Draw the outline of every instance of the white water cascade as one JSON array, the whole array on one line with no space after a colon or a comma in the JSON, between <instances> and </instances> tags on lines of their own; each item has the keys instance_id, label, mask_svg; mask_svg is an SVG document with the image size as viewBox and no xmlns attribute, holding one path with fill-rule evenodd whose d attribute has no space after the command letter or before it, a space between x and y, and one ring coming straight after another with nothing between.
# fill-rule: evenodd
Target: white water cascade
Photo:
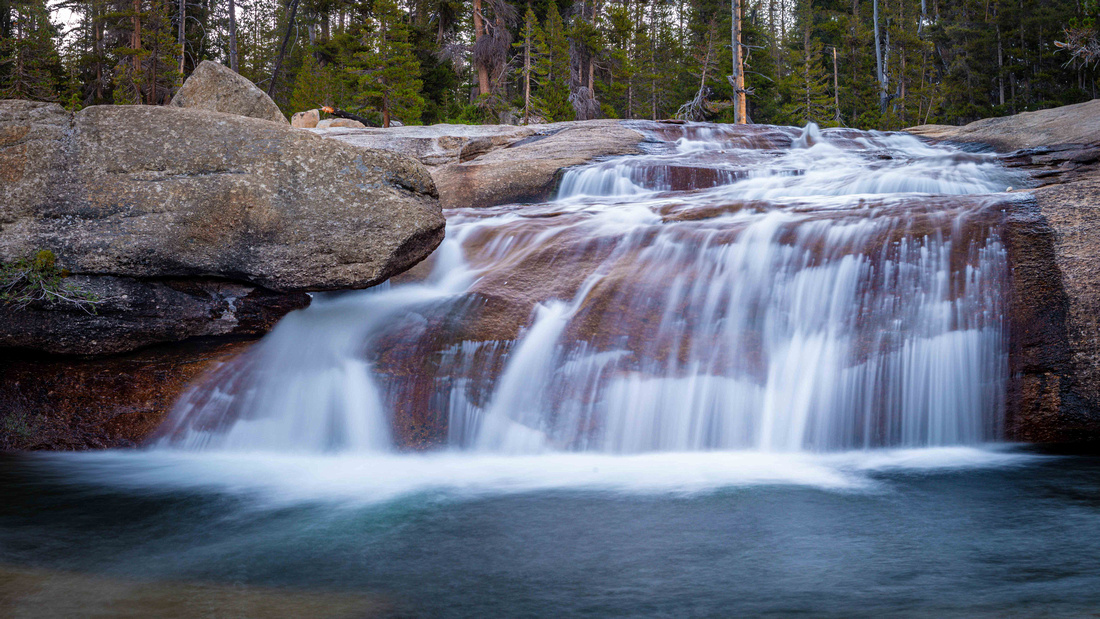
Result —
<instances>
[{"instance_id":1,"label":"white water cascade","mask_svg":"<svg viewBox=\"0 0 1100 619\"><path fill-rule=\"evenodd\" d=\"M648 154L600 162L567 172L552 203L449 211L447 238L430 260L378 289L318 296L310 308L291 314L246 354L195 384L177 405L161 433L160 446L193 449L356 452L444 446L515 454L553 450L621 453L710 450L825 451L886 446L962 446L999 438L1007 378L1007 337L1002 305L1008 273L999 228L1008 185L1018 184L992 157L924 144L909 135L835 130L637 123L648 138Z\"/></svg>"}]
</instances>

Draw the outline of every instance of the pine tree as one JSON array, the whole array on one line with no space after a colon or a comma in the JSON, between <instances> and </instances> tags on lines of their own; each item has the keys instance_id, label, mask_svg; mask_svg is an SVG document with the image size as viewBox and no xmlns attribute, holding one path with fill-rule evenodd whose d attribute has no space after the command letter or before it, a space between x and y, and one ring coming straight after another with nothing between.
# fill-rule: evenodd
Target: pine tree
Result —
<instances>
[{"instance_id":1,"label":"pine tree","mask_svg":"<svg viewBox=\"0 0 1100 619\"><path fill-rule=\"evenodd\" d=\"M296 78L289 102L290 112L297 112L317 108L322 106L339 107L336 100L339 86L330 66L322 66L312 54L305 54L303 61L297 72Z\"/></svg>"},{"instance_id":2,"label":"pine tree","mask_svg":"<svg viewBox=\"0 0 1100 619\"><path fill-rule=\"evenodd\" d=\"M115 104L160 104L168 101L180 78L176 63L179 51L172 28L167 3L163 0L152 0L148 7L143 0L123 0L116 11L108 14L107 18L114 21L115 38L121 43L114 51L117 58L113 79L114 91L113 96Z\"/></svg>"},{"instance_id":3,"label":"pine tree","mask_svg":"<svg viewBox=\"0 0 1100 619\"><path fill-rule=\"evenodd\" d=\"M57 32L49 17L49 11L44 0L31 0L19 6L10 14L8 28L9 36L0 39L0 98L18 98L57 101L61 95L57 78L61 70L60 59L54 40Z\"/></svg>"},{"instance_id":4,"label":"pine tree","mask_svg":"<svg viewBox=\"0 0 1100 619\"><path fill-rule=\"evenodd\" d=\"M525 125L529 123L533 105L532 94L532 77L536 80L539 74L541 49L545 49L545 37L529 2L528 2L522 25L522 38L512 46L518 50L522 59L519 70L523 92L523 121Z\"/></svg>"},{"instance_id":5,"label":"pine tree","mask_svg":"<svg viewBox=\"0 0 1100 619\"><path fill-rule=\"evenodd\" d=\"M551 0L547 9L547 17L545 21L544 41L536 44L537 59L535 72L538 76L538 95L536 99L536 106L548 120L556 122L573 119L574 112L569 100L569 45L563 20L558 10L555 1Z\"/></svg>"},{"instance_id":6,"label":"pine tree","mask_svg":"<svg viewBox=\"0 0 1100 619\"><path fill-rule=\"evenodd\" d=\"M633 82L637 69L634 63L633 52L633 45L637 27L627 5L612 6L607 12L607 31L605 35L609 47L604 55L606 59L606 82L598 82L598 99L604 102L603 117L616 117L620 115L616 110L622 110L625 117L631 117L633 104L632 100Z\"/></svg>"},{"instance_id":7,"label":"pine tree","mask_svg":"<svg viewBox=\"0 0 1100 619\"><path fill-rule=\"evenodd\" d=\"M811 0L803 0L799 15L800 28L802 36L801 46L792 52L791 59L794 71L786 77L781 86L786 90L788 98L782 112L786 122L800 125L810 123L827 124L833 122L832 99L828 90L828 85L831 74L823 68L823 46L820 40L812 37L813 16Z\"/></svg>"},{"instance_id":8,"label":"pine tree","mask_svg":"<svg viewBox=\"0 0 1100 619\"><path fill-rule=\"evenodd\" d=\"M377 0L374 9L376 29L372 40L364 42L371 50L356 54L357 66L354 70L358 74L361 99L381 110L383 127L389 127L393 115L408 123L418 122L424 102L419 93L422 87L418 62L412 50L403 14L395 0Z\"/></svg>"}]
</instances>

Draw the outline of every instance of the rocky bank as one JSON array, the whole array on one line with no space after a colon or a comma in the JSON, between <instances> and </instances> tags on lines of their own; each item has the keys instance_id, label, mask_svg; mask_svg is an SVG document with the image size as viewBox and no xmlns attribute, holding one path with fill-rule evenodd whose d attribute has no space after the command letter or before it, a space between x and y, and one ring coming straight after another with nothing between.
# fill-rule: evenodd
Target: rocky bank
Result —
<instances>
[{"instance_id":1,"label":"rocky bank","mask_svg":"<svg viewBox=\"0 0 1100 619\"><path fill-rule=\"evenodd\" d=\"M1013 294L1010 303L1011 370L1013 382L1008 403L1010 437L1029 442L1100 442L1100 205L1100 99L1086 103L986 120L959 127L928 125L908 129L911 133L933 140L984 145L1000 152L1006 165L1029 172L1033 187L1015 189L1031 196L1007 215L1005 234L1012 268Z\"/></svg>"},{"instance_id":2,"label":"rocky bank","mask_svg":"<svg viewBox=\"0 0 1100 619\"><path fill-rule=\"evenodd\" d=\"M60 301L36 301L21 310L7 304L0 312L0 447L80 448L133 444L155 426L187 379L266 332L284 313L309 304L307 292L372 286L411 267L431 253L444 236L444 221L432 178L421 164L397 153L354 147L291 128L288 124L193 107L99 106L71 114L55 104L0 100L0 263L8 264L47 251L67 285L95 300L91 307Z\"/></svg>"},{"instance_id":3,"label":"rocky bank","mask_svg":"<svg viewBox=\"0 0 1100 619\"><path fill-rule=\"evenodd\" d=\"M598 158L639 153L644 136L617 119L521 126L493 125L443 125L353 129L312 129L319 135L360 147L388 149L415 158L428 167L438 190L443 208L485 207L511 203L540 202L551 197L565 169L587 163Z\"/></svg>"}]
</instances>

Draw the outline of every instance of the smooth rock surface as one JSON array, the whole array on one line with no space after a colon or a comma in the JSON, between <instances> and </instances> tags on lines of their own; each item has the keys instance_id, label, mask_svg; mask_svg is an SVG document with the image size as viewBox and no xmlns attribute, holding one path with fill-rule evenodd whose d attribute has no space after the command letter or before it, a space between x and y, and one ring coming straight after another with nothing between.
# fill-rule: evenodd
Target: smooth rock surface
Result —
<instances>
[{"instance_id":1,"label":"smooth rock surface","mask_svg":"<svg viewBox=\"0 0 1100 619\"><path fill-rule=\"evenodd\" d=\"M78 274L132 277L221 277L280 291L298 291L364 288L378 283L424 259L442 239L444 222L428 170L413 160L393 153L355 148L267 122L199 110L141 106L101 106L86 108L71 119L59 106L5 101L0 106L0 150L9 182L0 187L0 259L11 260L46 248L56 253L58 265Z\"/></svg>"},{"instance_id":2,"label":"smooth rock surface","mask_svg":"<svg viewBox=\"0 0 1100 619\"><path fill-rule=\"evenodd\" d=\"M0 261L11 261L45 249L55 253L58 267L71 271L81 286L106 300L94 316L63 304L41 305L0 317L0 347L80 354L116 353L155 343L206 335L257 334L290 309L305 305L304 291L361 288L379 283L424 259L442 239L444 222L429 173L417 161L393 153L355 148L266 121L201 110L138 106L99 106L71 115L57 105L5 100L0 105Z\"/></svg>"},{"instance_id":3,"label":"smooth rock surface","mask_svg":"<svg viewBox=\"0 0 1100 619\"><path fill-rule=\"evenodd\" d=\"M291 119L291 126L297 128L313 128L317 126L320 120L319 111L315 109L294 113Z\"/></svg>"},{"instance_id":4,"label":"smooth rock surface","mask_svg":"<svg viewBox=\"0 0 1100 619\"><path fill-rule=\"evenodd\" d=\"M541 201L551 197L564 169L590 162L596 158L637 153L644 136L617 121L590 121L573 124L544 137L537 136L486 153L470 160L435 169L432 173L444 208L484 207L515 202Z\"/></svg>"},{"instance_id":5,"label":"smooth rock surface","mask_svg":"<svg viewBox=\"0 0 1100 619\"><path fill-rule=\"evenodd\" d=\"M1100 141L1100 98L1083 103L995 118L982 119L963 126L937 125L923 125L909 128L904 131L920 136L938 140L948 140L962 142L974 142L987 144L1002 152L1070 143L1086 144Z\"/></svg>"},{"instance_id":6,"label":"smooth rock surface","mask_svg":"<svg viewBox=\"0 0 1100 619\"><path fill-rule=\"evenodd\" d=\"M332 118L319 121L316 125L316 128L322 129L335 128L366 128L366 126L361 122L355 120L343 118Z\"/></svg>"},{"instance_id":7,"label":"smooth rock surface","mask_svg":"<svg viewBox=\"0 0 1100 619\"><path fill-rule=\"evenodd\" d=\"M644 136L617 119L524 126L492 125L481 126L459 125L439 125L382 129L316 130L318 134L361 147L383 148L414 157L429 167L444 208L484 207L517 202L543 201L552 194L564 169L587 163L597 158L637 153Z\"/></svg>"},{"instance_id":8,"label":"smooth rock surface","mask_svg":"<svg viewBox=\"0 0 1100 619\"><path fill-rule=\"evenodd\" d=\"M263 119L283 124L289 124L282 112L269 96L247 79L221 64L204 59L187 79L168 105L179 108L193 108Z\"/></svg>"},{"instance_id":9,"label":"smooth rock surface","mask_svg":"<svg viewBox=\"0 0 1100 619\"><path fill-rule=\"evenodd\" d=\"M464 146L470 143L491 145L492 148L501 148L537 133L539 128L502 125L464 125L439 124L427 126L413 126L382 128L367 128L360 130L347 130L341 129L317 130L317 134L360 147L390 150L415 158L426 166L437 166L460 162ZM471 158L467 150L467 160Z\"/></svg>"}]
</instances>

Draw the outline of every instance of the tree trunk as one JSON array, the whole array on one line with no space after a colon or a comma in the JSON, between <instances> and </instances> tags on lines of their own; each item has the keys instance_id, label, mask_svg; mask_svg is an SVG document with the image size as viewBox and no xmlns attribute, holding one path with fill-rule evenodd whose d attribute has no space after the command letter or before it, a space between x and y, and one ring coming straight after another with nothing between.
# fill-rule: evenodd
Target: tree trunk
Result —
<instances>
[{"instance_id":1,"label":"tree trunk","mask_svg":"<svg viewBox=\"0 0 1100 619\"><path fill-rule=\"evenodd\" d=\"M888 100L887 85L883 63L883 57L879 23L879 9L878 11L879 0L874 0L873 5L873 27L875 40L876 68L877 73L876 78L879 84L880 113L886 113Z\"/></svg>"},{"instance_id":2,"label":"tree trunk","mask_svg":"<svg viewBox=\"0 0 1100 619\"><path fill-rule=\"evenodd\" d=\"M141 35L141 0L133 0L132 7L133 13L132 18L131 47L135 52L132 57L135 84L140 71L141 62L139 57L142 46Z\"/></svg>"},{"instance_id":3,"label":"tree trunk","mask_svg":"<svg viewBox=\"0 0 1100 619\"><path fill-rule=\"evenodd\" d=\"M834 45L833 50L833 63L834 85L834 97L835 115L834 117L837 122L841 122L841 114L839 104L839 88L838 71L837 50Z\"/></svg>"},{"instance_id":4,"label":"tree trunk","mask_svg":"<svg viewBox=\"0 0 1100 619\"><path fill-rule=\"evenodd\" d=\"M482 6L482 0L473 0L473 17L474 25L475 45L484 35L484 28L483 17L481 12ZM478 77L479 94L484 95L488 95L490 91L489 82L488 68L480 63L476 66Z\"/></svg>"},{"instance_id":5,"label":"tree trunk","mask_svg":"<svg viewBox=\"0 0 1100 619\"><path fill-rule=\"evenodd\" d=\"M228 0L229 18L229 41L230 67L232 71L239 73L238 45L237 38L237 27L235 13L235 0Z\"/></svg>"},{"instance_id":6,"label":"tree trunk","mask_svg":"<svg viewBox=\"0 0 1100 619\"><path fill-rule=\"evenodd\" d=\"M96 66L96 81L95 98L94 103L101 103L104 99L103 51L104 29L104 21L102 13L102 5L96 1L93 5L95 40Z\"/></svg>"},{"instance_id":7,"label":"tree trunk","mask_svg":"<svg viewBox=\"0 0 1100 619\"><path fill-rule=\"evenodd\" d=\"M186 41L185 34L186 12L186 0L177 0L178 10L177 21L178 19L178 27L179 63L179 73L182 79L185 68L185 53Z\"/></svg>"},{"instance_id":8,"label":"tree trunk","mask_svg":"<svg viewBox=\"0 0 1100 619\"><path fill-rule=\"evenodd\" d=\"M656 77L656 68L655 53L656 41L650 41L650 60L651 76L650 80L651 110L651 119L657 121L657 100ZM658 31L657 26L655 8L656 2L650 3L650 15L652 27L654 32Z\"/></svg>"},{"instance_id":9,"label":"tree trunk","mask_svg":"<svg viewBox=\"0 0 1100 619\"><path fill-rule=\"evenodd\" d=\"M293 30L299 0L291 0L288 9L288 22L287 27L275 64L269 84L267 92L269 97L274 97L274 93L278 75L281 69L287 46Z\"/></svg>"},{"instance_id":10,"label":"tree trunk","mask_svg":"<svg viewBox=\"0 0 1100 619\"><path fill-rule=\"evenodd\" d=\"M10 0L0 0L0 39L10 38L12 25L11 20L11 4Z\"/></svg>"},{"instance_id":11,"label":"tree trunk","mask_svg":"<svg viewBox=\"0 0 1100 619\"><path fill-rule=\"evenodd\" d=\"M998 72L999 105L1004 107L1005 101L1005 87L1003 71L1003 50L1001 36L1001 30L998 24L996 31L997 35Z\"/></svg>"},{"instance_id":12,"label":"tree trunk","mask_svg":"<svg viewBox=\"0 0 1100 619\"><path fill-rule=\"evenodd\" d=\"M532 25L528 22L525 29L524 46L524 125L529 124L530 102L530 84L531 62L531 29ZM530 9L530 0L527 5L529 11Z\"/></svg>"},{"instance_id":13,"label":"tree trunk","mask_svg":"<svg viewBox=\"0 0 1100 619\"><path fill-rule=\"evenodd\" d=\"M734 120L735 124L746 124L747 120L743 56L741 42L741 19L742 11L741 0L731 0L731 38L732 60L732 74L731 84L734 90L732 100L733 100Z\"/></svg>"}]
</instances>

